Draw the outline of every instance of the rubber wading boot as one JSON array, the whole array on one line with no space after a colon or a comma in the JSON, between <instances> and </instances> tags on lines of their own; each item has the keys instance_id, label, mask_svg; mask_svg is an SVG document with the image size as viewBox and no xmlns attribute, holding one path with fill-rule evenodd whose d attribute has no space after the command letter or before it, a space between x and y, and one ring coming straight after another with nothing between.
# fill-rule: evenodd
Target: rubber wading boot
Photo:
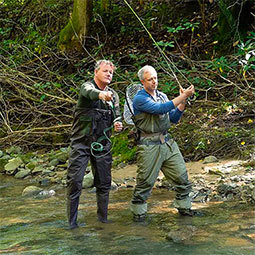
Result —
<instances>
[{"instance_id":1,"label":"rubber wading boot","mask_svg":"<svg viewBox=\"0 0 255 255\"><path fill-rule=\"evenodd\" d=\"M189 217L197 216L201 216L205 215L201 212L190 209L186 209L178 208L178 211L181 216L191 216Z\"/></svg>"},{"instance_id":2,"label":"rubber wading boot","mask_svg":"<svg viewBox=\"0 0 255 255\"><path fill-rule=\"evenodd\" d=\"M96 195L97 201L97 212L98 220L103 223L108 223L107 217L108 211L109 195L109 193L105 193L101 194L97 193Z\"/></svg>"},{"instance_id":3,"label":"rubber wading boot","mask_svg":"<svg viewBox=\"0 0 255 255\"><path fill-rule=\"evenodd\" d=\"M78 227L79 227L77 223L78 212L79 198L77 198L72 200L68 199L67 202L67 215L69 223L69 229L74 229Z\"/></svg>"}]
</instances>

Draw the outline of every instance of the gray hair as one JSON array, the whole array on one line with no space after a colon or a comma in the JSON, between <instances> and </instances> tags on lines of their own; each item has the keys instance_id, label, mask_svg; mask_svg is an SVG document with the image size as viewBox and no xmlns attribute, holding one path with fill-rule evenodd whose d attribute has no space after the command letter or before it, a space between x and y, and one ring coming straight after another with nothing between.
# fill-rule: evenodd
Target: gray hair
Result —
<instances>
[{"instance_id":1,"label":"gray hair","mask_svg":"<svg viewBox=\"0 0 255 255\"><path fill-rule=\"evenodd\" d=\"M137 74L140 81L143 80L144 80L144 74L147 70L151 69L149 70L153 70L157 71L154 69L155 68L149 65L146 65L140 69Z\"/></svg>"},{"instance_id":2,"label":"gray hair","mask_svg":"<svg viewBox=\"0 0 255 255\"><path fill-rule=\"evenodd\" d=\"M115 66L110 60L100 59L102 60L98 60L95 65L95 70L99 70L100 69L100 65L102 64L109 65L113 68L114 71L116 67Z\"/></svg>"}]
</instances>

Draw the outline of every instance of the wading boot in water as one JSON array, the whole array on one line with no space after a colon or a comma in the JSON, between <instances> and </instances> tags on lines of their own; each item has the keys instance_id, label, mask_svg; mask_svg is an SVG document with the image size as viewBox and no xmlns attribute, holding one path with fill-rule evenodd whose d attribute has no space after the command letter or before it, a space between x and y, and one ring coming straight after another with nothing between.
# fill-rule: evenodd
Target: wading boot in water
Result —
<instances>
[{"instance_id":1,"label":"wading boot in water","mask_svg":"<svg viewBox=\"0 0 255 255\"><path fill-rule=\"evenodd\" d=\"M146 214L138 215L133 214L133 221L136 222L145 222L146 218Z\"/></svg>"},{"instance_id":2,"label":"wading boot in water","mask_svg":"<svg viewBox=\"0 0 255 255\"><path fill-rule=\"evenodd\" d=\"M109 223L107 217L108 211L109 193L98 193L96 194L97 202L97 212L98 220L103 223Z\"/></svg>"},{"instance_id":3,"label":"wading boot in water","mask_svg":"<svg viewBox=\"0 0 255 255\"><path fill-rule=\"evenodd\" d=\"M189 217L197 216L201 216L205 215L201 212L190 209L184 209L178 208L178 211L181 216L191 216Z\"/></svg>"},{"instance_id":4,"label":"wading boot in water","mask_svg":"<svg viewBox=\"0 0 255 255\"><path fill-rule=\"evenodd\" d=\"M77 223L78 209L79 202L79 198L76 198L72 200L71 199L67 199L67 215L69 223L69 229L74 229L79 227Z\"/></svg>"}]
</instances>

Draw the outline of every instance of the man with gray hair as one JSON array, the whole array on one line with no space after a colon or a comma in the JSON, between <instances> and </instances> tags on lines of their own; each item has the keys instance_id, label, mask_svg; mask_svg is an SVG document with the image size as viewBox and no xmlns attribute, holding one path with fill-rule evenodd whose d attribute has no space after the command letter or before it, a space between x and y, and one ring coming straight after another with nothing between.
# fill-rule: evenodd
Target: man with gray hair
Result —
<instances>
[{"instance_id":1,"label":"man with gray hair","mask_svg":"<svg viewBox=\"0 0 255 255\"><path fill-rule=\"evenodd\" d=\"M141 222L145 221L147 212L147 200L150 195L160 170L162 171L168 181L174 185L176 193L176 197L174 203L180 215L187 216L192 216L200 214L191 209L191 201L189 194L191 191L191 184L189 180L184 160L176 142L173 139L168 132L170 126L170 122L177 123L180 119L184 111L187 98L194 94L194 85L184 90L180 88L180 95L170 101L165 94L157 90L158 82L156 70L152 66L146 65L138 71L138 76L144 88L138 92L134 98L133 103L134 112L133 121L137 127L139 140L138 143L138 155L137 159L138 167L135 187L131 204L131 209L134 221Z\"/></svg>"},{"instance_id":2,"label":"man with gray hair","mask_svg":"<svg viewBox=\"0 0 255 255\"><path fill-rule=\"evenodd\" d=\"M116 132L122 131L122 122L120 122L119 98L116 92L108 86L111 83L115 67L111 61L105 60L100 60L95 64L94 76L93 80L85 82L81 87L78 101L75 109L74 116L71 139L71 148L67 173L67 212L70 230L78 227L77 221L79 200L81 194L83 178L90 159L94 180L94 186L96 187L97 213L98 220L103 223L108 223L107 215L108 211L109 193L111 186L111 168L112 160L110 139L112 126Z\"/></svg>"}]
</instances>

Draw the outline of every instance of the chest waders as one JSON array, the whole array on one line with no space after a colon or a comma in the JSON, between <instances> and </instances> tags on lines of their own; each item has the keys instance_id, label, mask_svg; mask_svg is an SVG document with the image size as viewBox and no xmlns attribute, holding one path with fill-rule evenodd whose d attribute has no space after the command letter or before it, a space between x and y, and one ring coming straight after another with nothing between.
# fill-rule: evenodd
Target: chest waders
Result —
<instances>
[{"instance_id":1,"label":"chest waders","mask_svg":"<svg viewBox=\"0 0 255 255\"><path fill-rule=\"evenodd\" d=\"M154 185L161 169L168 182L174 185L176 193L176 198L174 202L176 208L182 208L189 209L191 206L191 202L189 196L191 189L191 183L189 183L185 162L176 142L171 138L167 131L170 127L170 120L168 114L158 115L154 115L146 113L141 113L133 117L133 120L137 128L140 132L140 138L138 142L137 161L138 167L136 181L136 185L134 190L130 208L134 216L134 220L138 220L143 219L147 212L147 205L146 201L151 194Z\"/></svg>"},{"instance_id":2,"label":"chest waders","mask_svg":"<svg viewBox=\"0 0 255 255\"><path fill-rule=\"evenodd\" d=\"M67 214L70 228L77 228L77 223L79 199L82 189L82 183L89 160L90 160L94 178L94 186L96 187L97 213L98 220L102 222L107 222L107 218L109 197L109 193L111 186L111 170L112 160L110 135L115 114L109 105L108 109L102 109L102 103L100 99L92 102L91 108L76 109L74 119L73 129L71 140L71 150L69 160L67 176Z\"/></svg>"}]
</instances>

